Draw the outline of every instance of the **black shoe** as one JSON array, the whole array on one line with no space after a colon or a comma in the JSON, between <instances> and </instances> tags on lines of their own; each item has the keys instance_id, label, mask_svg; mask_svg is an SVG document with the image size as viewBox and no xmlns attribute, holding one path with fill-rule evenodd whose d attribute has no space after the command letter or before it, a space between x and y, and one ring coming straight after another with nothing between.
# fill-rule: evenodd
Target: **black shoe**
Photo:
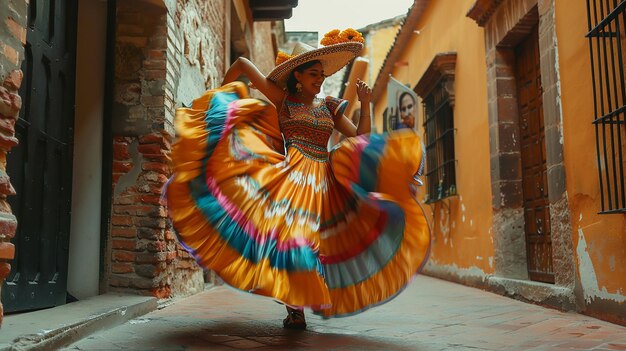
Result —
<instances>
[{"instance_id":1,"label":"black shoe","mask_svg":"<svg viewBox=\"0 0 626 351\"><path fill-rule=\"evenodd\" d=\"M307 324L306 324L304 312L300 310L293 309L287 306L288 315L283 321L283 327L286 329L297 329L302 330L306 329Z\"/></svg>"}]
</instances>

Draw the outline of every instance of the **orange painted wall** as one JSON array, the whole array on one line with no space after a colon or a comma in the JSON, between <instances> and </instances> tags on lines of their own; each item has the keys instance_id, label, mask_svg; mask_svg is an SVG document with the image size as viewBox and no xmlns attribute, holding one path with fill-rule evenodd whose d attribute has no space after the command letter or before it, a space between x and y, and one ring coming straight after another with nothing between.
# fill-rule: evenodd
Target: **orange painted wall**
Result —
<instances>
[{"instance_id":1,"label":"orange painted wall","mask_svg":"<svg viewBox=\"0 0 626 351\"><path fill-rule=\"evenodd\" d=\"M623 214L601 215L597 214L601 209L600 190L595 142L595 129L592 123L594 118L592 85L588 41L585 35L587 31L586 1L556 0L556 18L562 103L564 160L566 172L568 198L572 216L573 241L578 273L586 301L598 296L620 302L626 301L626 222Z\"/></svg>"},{"instance_id":2,"label":"orange painted wall","mask_svg":"<svg viewBox=\"0 0 626 351\"><path fill-rule=\"evenodd\" d=\"M368 36L368 47L369 51L368 58L370 62L370 70L368 74L367 81L368 83L372 82L376 78L389 51L397 33L399 28L398 24L384 28L381 28L376 30L372 30Z\"/></svg>"},{"instance_id":3,"label":"orange painted wall","mask_svg":"<svg viewBox=\"0 0 626 351\"><path fill-rule=\"evenodd\" d=\"M428 268L439 269L461 276L485 277L494 273L494 248L491 230L493 220L490 167L486 64L483 29L465 15L476 0L432 0L414 29L420 33L414 33L398 61L408 61L408 65L394 67L392 76L414 88L437 53L457 52L455 82L456 102L454 113L458 195L425 207L431 222L433 242L431 258ZM560 107L562 115L562 140L568 202L571 220L573 249L577 276L576 291L582 292L584 303L591 311L596 307L591 303L601 300L617 302L621 307L626 301L626 218L623 214L599 215L601 208L595 129L592 123L594 116L589 43L585 36L587 29L586 1L555 0L557 67L560 92L558 101L542 101ZM387 104L387 98L384 92L374 104L374 123L377 130L382 130L382 114ZM420 109L419 122L423 123L423 110ZM549 0L541 6L551 6ZM422 127L418 132L423 135Z\"/></svg>"},{"instance_id":4,"label":"orange painted wall","mask_svg":"<svg viewBox=\"0 0 626 351\"><path fill-rule=\"evenodd\" d=\"M384 60L392 45L399 27L398 25L395 25L387 27L373 30L366 34L366 42L367 46L361 56L368 60L367 68L362 77L358 77L370 85L373 86L372 80L376 78ZM356 100L356 93L354 92L351 94L344 95L343 98L352 101L344 113L348 117L352 116L354 110L360 108L360 104ZM354 82L349 83L354 84Z\"/></svg>"},{"instance_id":5,"label":"orange painted wall","mask_svg":"<svg viewBox=\"0 0 626 351\"><path fill-rule=\"evenodd\" d=\"M408 66L396 66L392 75L402 82L414 87L437 54L448 52L457 52L457 60L455 81L456 103L454 111L455 137L455 152L457 163L457 188L459 195L425 207L428 212L433 228L433 243L430 264L446 267L457 273L483 276L494 272L494 251L491 230L492 222L489 138L487 100L486 67L483 29L465 15L476 0L432 0L415 29L420 34L413 34L399 61L409 61ZM386 94L382 94L381 98L375 102L375 125L378 131L382 129L382 113L387 103ZM420 108L419 123L423 123L423 112Z\"/></svg>"}]
</instances>

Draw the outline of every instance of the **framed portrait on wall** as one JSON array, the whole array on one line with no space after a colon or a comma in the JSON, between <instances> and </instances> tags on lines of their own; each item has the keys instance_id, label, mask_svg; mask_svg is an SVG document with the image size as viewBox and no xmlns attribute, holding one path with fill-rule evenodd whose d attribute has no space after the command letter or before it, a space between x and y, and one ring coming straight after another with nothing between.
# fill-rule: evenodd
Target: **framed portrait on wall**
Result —
<instances>
[{"instance_id":1,"label":"framed portrait on wall","mask_svg":"<svg viewBox=\"0 0 626 351\"><path fill-rule=\"evenodd\" d=\"M418 112L418 96L414 91L391 76L387 88L388 105L386 111L386 115L383 119L384 123L383 129L386 131L409 128L417 131L419 123Z\"/></svg>"}]
</instances>

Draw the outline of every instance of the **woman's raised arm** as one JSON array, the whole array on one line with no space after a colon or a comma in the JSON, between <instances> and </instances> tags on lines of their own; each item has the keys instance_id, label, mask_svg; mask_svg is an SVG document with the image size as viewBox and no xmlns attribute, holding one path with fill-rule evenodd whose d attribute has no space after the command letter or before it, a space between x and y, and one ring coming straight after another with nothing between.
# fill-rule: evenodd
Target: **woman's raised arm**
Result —
<instances>
[{"instance_id":1,"label":"woman's raised arm","mask_svg":"<svg viewBox=\"0 0 626 351\"><path fill-rule=\"evenodd\" d=\"M361 105L359 122L356 127L349 118L344 115L335 122L335 127L339 132L348 137L352 137L363 134L370 133L371 126L370 113L370 103L372 91L366 83L358 79L356 84L357 90L357 95Z\"/></svg>"},{"instance_id":2,"label":"woman's raised arm","mask_svg":"<svg viewBox=\"0 0 626 351\"><path fill-rule=\"evenodd\" d=\"M257 89L264 95L278 108L284 99L285 93L282 89L273 82L266 78L251 61L240 56L230 67L225 75L222 85L229 83L236 80L242 74L246 76L254 86Z\"/></svg>"}]
</instances>

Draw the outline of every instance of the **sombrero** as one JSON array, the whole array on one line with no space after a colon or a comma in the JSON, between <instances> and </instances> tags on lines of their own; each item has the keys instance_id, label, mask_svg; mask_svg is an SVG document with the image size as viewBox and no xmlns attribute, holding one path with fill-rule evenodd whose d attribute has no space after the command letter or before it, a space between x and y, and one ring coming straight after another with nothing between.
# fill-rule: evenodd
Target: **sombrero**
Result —
<instances>
[{"instance_id":1,"label":"sombrero","mask_svg":"<svg viewBox=\"0 0 626 351\"><path fill-rule=\"evenodd\" d=\"M320 61L324 70L324 74L328 76L335 73L345 66L359 54L363 48L362 41L346 41L332 44L316 48L301 42L297 42L294 47L291 55L282 55L288 59L279 64L268 74L267 78L275 83L280 87L285 89L287 79L291 71L297 67L307 62L316 60ZM327 33L325 38L329 35Z\"/></svg>"}]
</instances>

